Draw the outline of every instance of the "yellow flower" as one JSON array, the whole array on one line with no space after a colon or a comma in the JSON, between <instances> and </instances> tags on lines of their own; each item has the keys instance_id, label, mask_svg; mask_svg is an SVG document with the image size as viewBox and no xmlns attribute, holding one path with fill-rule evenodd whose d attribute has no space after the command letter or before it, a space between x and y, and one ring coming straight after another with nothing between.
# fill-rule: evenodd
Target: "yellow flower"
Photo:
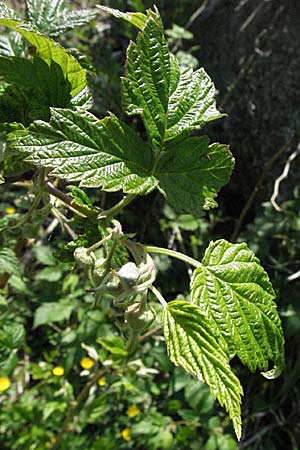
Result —
<instances>
[{"instance_id":1,"label":"yellow flower","mask_svg":"<svg viewBox=\"0 0 300 450\"><path fill-rule=\"evenodd\" d=\"M127 410L127 416L131 418L134 417L140 413L140 410L137 405L130 405Z\"/></svg>"},{"instance_id":2,"label":"yellow flower","mask_svg":"<svg viewBox=\"0 0 300 450\"><path fill-rule=\"evenodd\" d=\"M14 214L16 211L14 207L8 207L5 209L5 213L9 215Z\"/></svg>"},{"instance_id":3,"label":"yellow flower","mask_svg":"<svg viewBox=\"0 0 300 450\"><path fill-rule=\"evenodd\" d=\"M45 443L45 447L47 448L51 448L54 443L56 442L56 438L53 436L50 440Z\"/></svg>"},{"instance_id":4,"label":"yellow flower","mask_svg":"<svg viewBox=\"0 0 300 450\"><path fill-rule=\"evenodd\" d=\"M10 387L11 383L9 378L7 377L0 377L0 391L4 391L8 389Z\"/></svg>"},{"instance_id":5,"label":"yellow flower","mask_svg":"<svg viewBox=\"0 0 300 450\"><path fill-rule=\"evenodd\" d=\"M60 376L64 375L64 368L61 366L57 366L52 369L52 374L59 377Z\"/></svg>"},{"instance_id":6,"label":"yellow flower","mask_svg":"<svg viewBox=\"0 0 300 450\"><path fill-rule=\"evenodd\" d=\"M126 428L121 431L121 435L124 440L129 441L131 440L131 430L128 428Z\"/></svg>"},{"instance_id":7,"label":"yellow flower","mask_svg":"<svg viewBox=\"0 0 300 450\"><path fill-rule=\"evenodd\" d=\"M83 369L89 369L93 367L94 366L94 362L91 358L87 357L86 357L81 360L80 364Z\"/></svg>"},{"instance_id":8,"label":"yellow flower","mask_svg":"<svg viewBox=\"0 0 300 450\"><path fill-rule=\"evenodd\" d=\"M106 380L105 377L102 377L98 379L98 385L100 386L104 386L106 384Z\"/></svg>"}]
</instances>

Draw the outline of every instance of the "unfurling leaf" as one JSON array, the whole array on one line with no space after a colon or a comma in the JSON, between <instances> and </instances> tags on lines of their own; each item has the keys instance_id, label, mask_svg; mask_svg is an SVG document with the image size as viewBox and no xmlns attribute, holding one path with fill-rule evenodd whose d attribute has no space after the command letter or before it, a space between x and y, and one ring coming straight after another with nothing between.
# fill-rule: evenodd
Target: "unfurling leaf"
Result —
<instances>
[{"instance_id":1,"label":"unfurling leaf","mask_svg":"<svg viewBox=\"0 0 300 450\"><path fill-rule=\"evenodd\" d=\"M218 399L221 405L225 407L229 414L232 421L238 440L241 435L241 413L240 409L241 397L243 391L239 381L232 371L229 364L227 355L221 347L211 331L211 325L209 319L203 314L198 306L184 301L171 301L163 311L162 324L169 356L174 363L208 384L213 397Z\"/></svg>"},{"instance_id":2,"label":"unfurling leaf","mask_svg":"<svg viewBox=\"0 0 300 450\"><path fill-rule=\"evenodd\" d=\"M268 370L270 360L282 370L284 363L284 341L281 323L274 301L275 295L267 274L254 254L245 243L239 244L232 244L223 239L210 243L200 267L195 270L191 284L191 294L192 302L198 305L211 323L211 331L218 339L226 353L232 358L237 355L243 364L247 365L252 372L258 369L264 372Z\"/></svg>"}]
</instances>

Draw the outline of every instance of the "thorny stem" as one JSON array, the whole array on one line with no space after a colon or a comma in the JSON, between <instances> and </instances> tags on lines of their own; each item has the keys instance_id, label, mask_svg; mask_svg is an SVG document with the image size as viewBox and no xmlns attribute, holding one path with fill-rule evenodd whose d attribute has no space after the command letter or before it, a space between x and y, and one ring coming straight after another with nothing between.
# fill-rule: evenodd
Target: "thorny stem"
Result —
<instances>
[{"instance_id":1,"label":"thorny stem","mask_svg":"<svg viewBox=\"0 0 300 450\"><path fill-rule=\"evenodd\" d=\"M160 247L152 246L143 246L145 251L149 252L150 253L155 253L169 256L180 260L197 268L201 267L201 263L194 259L182 253L169 249Z\"/></svg>"},{"instance_id":2,"label":"thorny stem","mask_svg":"<svg viewBox=\"0 0 300 450\"><path fill-rule=\"evenodd\" d=\"M79 394L74 404L70 404L67 415L58 433L55 438L55 440L50 448L51 450L55 450L59 448L60 443L63 436L67 431L69 423L73 420L77 410L88 394L91 387L97 382L99 378L103 377L107 373L111 370L107 368L101 371L98 371L94 376L83 388Z\"/></svg>"}]
</instances>

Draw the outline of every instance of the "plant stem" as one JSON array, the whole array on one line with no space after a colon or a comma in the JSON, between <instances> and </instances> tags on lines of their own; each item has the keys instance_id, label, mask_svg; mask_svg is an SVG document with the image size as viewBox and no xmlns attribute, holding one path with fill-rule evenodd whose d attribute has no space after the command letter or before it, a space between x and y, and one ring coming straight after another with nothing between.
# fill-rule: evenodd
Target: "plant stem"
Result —
<instances>
[{"instance_id":1,"label":"plant stem","mask_svg":"<svg viewBox=\"0 0 300 450\"><path fill-rule=\"evenodd\" d=\"M53 196L59 200L72 210L74 212L78 215L85 218L89 216L93 216L95 213L94 211L82 205L77 204L74 200L73 198L61 191L55 187L49 182L46 182L45 186L47 191Z\"/></svg>"},{"instance_id":2,"label":"plant stem","mask_svg":"<svg viewBox=\"0 0 300 450\"><path fill-rule=\"evenodd\" d=\"M141 336L140 337L139 339L140 343L143 342L150 337L155 334L161 331L162 327L159 325L152 329L151 329Z\"/></svg>"},{"instance_id":3,"label":"plant stem","mask_svg":"<svg viewBox=\"0 0 300 450\"><path fill-rule=\"evenodd\" d=\"M55 450L59 448L60 443L63 436L67 431L69 423L72 421L78 408L85 399L91 387L97 382L99 378L103 377L105 374L109 372L108 368L101 371L97 372L94 376L83 388L79 394L76 400L75 404L71 404L68 411L67 415L63 423L61 428L56 436L55 440L50 448L51 450Z\"/></svg>"},{"instance_id":4,"label":"plant stem","mask_svg":"<svg viewBox=\"0 0 300 450\"><path fill-rule=\"evenodd\" d=\"M170 249L152 246L144 246L144 250L150 253L155 253L169 256L180 260L197 268L201 267L201 263L194 259L184 254Z\"/></svg>"},{"instance_id":5,"label":"plant stem","mask_svg":"<svg viewBox=\"0 0 300 450\"><path fill-rule=\"evenodd\" d=\"M117 214L123 209L131 202L136 198L136 194L128 194L128 195L122 198L123 199L111 208L107 210L100 213L98 217L98 219L101 219L110 218Z\"/></svg>"},{"instance_id":6,"label":"plant stem","mask_svg":"<svg viewBox=\"0 0 300 450\"><path fill-rule=\"evenodd\" d=\"M167 305L167 303L164 298L156 288L152 285L149 289L150 289L159 301L163 307L164 309Z\"/></svg>"}]
</instances>

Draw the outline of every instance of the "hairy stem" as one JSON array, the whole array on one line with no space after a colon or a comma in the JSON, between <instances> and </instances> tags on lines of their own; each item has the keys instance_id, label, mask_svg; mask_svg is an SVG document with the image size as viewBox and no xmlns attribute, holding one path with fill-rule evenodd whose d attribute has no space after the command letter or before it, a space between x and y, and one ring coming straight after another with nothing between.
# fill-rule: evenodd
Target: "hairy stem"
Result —
<instances>
[{"instance_id":1,"label":"hairy stem","mask_svg":"<svg viewBox=\"0 0 300 450\"><path fill-rule=\"evenodd\" d=\"M159 301L163 307L164 309L167 305L167 303L164 298L157 289L153 286L152 286L148 289L150 289Z\"/></svg>"},{"instance_id":2,"label":"hairy stem","mask_svg":"<svg viewBox=\"0 0 300 450\"><path fill-rule=\"evenodd\" d=\"M91 210L82 205L77 204L74 200L73 198L61 191L55 187L50 182L46 182L45 186L47 191L53 196L59 200L64 204L70 209L78 215L85 218L89 216L93 216L95 213Z\"/></svg>"},{"instance_id":3,"label":"hairy stem","mask_svg":"<svg viewBox=\"0 0 300 450\"><path fill-rule=\"evenodd\" d=\"M136 194L128 194L128 195L122 198L123 199L111 208L99 214L98 219L110 218L117 214L122 210L130 203L136 198Z\"/></svg>"},{"instance_id":4,"label":"hairy stem","mask_svg":"<svg viewBox=\"0 0 300 450\"><path fill-rule=\"evenodd\" d=\"M150 253L155 253L164 255L172 257L180 260L192 266L197 268L201 266L201 263L194 259L184 254L170 249L153 246L144 246L144 250Z\"/></svg>"}]
</instances>

